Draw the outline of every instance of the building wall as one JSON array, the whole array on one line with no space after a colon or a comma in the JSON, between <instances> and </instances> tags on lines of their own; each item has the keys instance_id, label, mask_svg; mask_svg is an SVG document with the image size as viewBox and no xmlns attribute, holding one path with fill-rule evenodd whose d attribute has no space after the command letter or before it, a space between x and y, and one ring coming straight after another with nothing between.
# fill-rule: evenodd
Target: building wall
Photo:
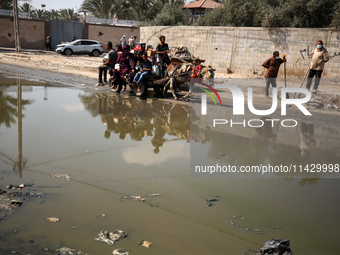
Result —
<instances>
[{"instance_id":1,"label":"building wall","mask_svg":"<svg viewBox=\"0 0 340 255\"><path fill-rule=\"evenodd\" d=\"M140 29L135 27L126 27L120 26L104 25L90 24L86 24L85 28L86 34L84 31L84 36L87 36L87 39L90 39L100 41L103 46L104 46L107 41L111 41L112 42L114 46L119 43L122 36L126 35L127 40L132 36L137 36L137 41L141 40L140 39Z\"/></svg>"},{"instance_id":2,"label":"building wall","mask_svg":"<svg viewBox=\"0 0 340 255\"><path fill-rule=\"evenodd\" d=\"M117 44L122 36L126 35L127 39L131 36L137 36L137 41L140 41L140 35L139 28L133 27L128 27L86 23L86 24L77 22L45 21L26 19L19 19L19 28L21 47L24 49L45 49L45 39L47 35L57 33L58 35L52 36L52 48L63 41L71 41L74 35L79 39L83 38L96 40L100 41L104 46L107 41L112 41L113 45ZM0 47L15 47L14 21L13 17L0 17Z\"/></svg>"},{"instance_id":3,"label":"building wall","mask_svg":"<svg viewBox=\"0 0 340 255\"><path fill-rule=\"evenodd\" d=\"M33 20L23 19L19 19L19 28L21 47L29 49L43 49L45 46L44 40L45 36L45 26L46 22L44 21ZM15 38L14 25L14 21L13 17L0 17L0 46L5 47L15 47Z\"/></svg>"},{"instance_id":4,"label":"building wall","mask_svg":"<svg viewBox=\"0 0 340 255\"><path fill-rule=\"evenodd\" d=\"M280 55L287 54L287 75L292 76L304 76L308 68L310 61L310 52L314 49L317 40L323 40L325 46L331 56L331 60L327 64L323 76L331 78L340 78L340 31L336 31L332 29L279 28L248 28L226 27L205 27L183 26L165 27L167 26L159 26L155 27L141 27L140 33L142 42L156 46L159 42L158 36L162 35L166 36L166 40L170 47L185 45L196 56L206 60L206 64L212 65L219 72L226 73L228 69L236 73L252 74L254 73L263 74L265 69L261 66L264 61L272 56L272 52L276 50L280 52ZM281 68L279 75L283 76L283 68Z\"/></svg>"}]
</instances>

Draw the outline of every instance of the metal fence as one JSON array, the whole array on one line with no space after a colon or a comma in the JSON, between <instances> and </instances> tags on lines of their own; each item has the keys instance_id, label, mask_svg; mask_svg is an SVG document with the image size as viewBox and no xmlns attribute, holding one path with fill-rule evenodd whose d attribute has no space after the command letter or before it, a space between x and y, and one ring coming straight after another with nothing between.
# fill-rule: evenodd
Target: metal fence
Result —
<instances>
[{"instance_id":1,"label":"metal fence","mask_svg":"<svg viewBox=\"0 0 340 255\"><path fill-rule=\"evenodd\" d=\"M111 19L104 19L92 17L86 17L86 23L102 24L106 24L120 26L128 26L137 27L140 22L138 21L127 20Z\"/></svg>"},{"instance_id":2,"label":"metal fence","mask_svg":"<svg viewBox=\"0 0 340 255\"><path fill-rule=\"evenodd\" d=\"M14 16L13 13L13 11L12 10L8 10L0 9L0 16ZM23 18L28 19L30 16L29 12L18 12L18 14L19 18Z\"/></svg>"}]
</instances>

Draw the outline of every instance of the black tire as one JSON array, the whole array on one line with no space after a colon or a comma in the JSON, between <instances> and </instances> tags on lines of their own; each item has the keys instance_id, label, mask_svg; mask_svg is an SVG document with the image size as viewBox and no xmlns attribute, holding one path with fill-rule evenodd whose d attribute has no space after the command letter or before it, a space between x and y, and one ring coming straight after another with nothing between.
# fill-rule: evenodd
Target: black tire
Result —
<instances>
[{"instance_id":1,"label":"black tire","mask_svg":"<svg viewBox=\"0 0 340 255\"><path fill-rule=\"evenodd\" d=\"M99 57L100 53L98 50L93 50L92 52L92 56L97 57Z\"/></svg>"},{"instance_id":2,"label":"black tire","mask_svg":"<svg viewBox=\"0 0 340 255\"><path fill-rule=\"evenodd\" d=\"M110 88L112 89L109 89L113 92L120 93L120 92L122 89L122 84L117 84L119 85L114 86L114 88L111 88L113 86L112 81L113 78L110 78L109 81Z\"/></svg>"},{"instance_id":3,"label":"black tire","mask_svg":"<svg viewBox=\"0 0 340 255\"><path fill-rule=\"evenodd\" d=\"M113 77L110 77L108 81L108 85L110 89L111 88L113 84Z\"/></svg>"},{"instance_id":4,"label":"black tire","mask_svg":"<svg viewBox=\"0 0 340 255\"><path fill-rule=\"evenodd\" d=\"M153 83L153 88L156 95L159 96L163 94L163 86L162 85L154 84Z\"/></svg>"},{"instance_id":5,"label":"black tire","mask_svg":"<svg viewBox=\"0 0 340 255\"><path fill-rule=\"evenodd\" d=\"M74 53L73 52L71 49L68 48L64 50L65 55L70 56Z\"/></svg>"},{"instance_id":6,"label":"black tire","mask_svg":"<svg viewBox=\"0 0 340 255\"><path fill-rule=\"evenodd\" d=\"M142 97L146 96L148 91L148 86L146 82L142 81L141 82L140 92L137 92L137 84L132 84L132 91L135 96Z\"/></svg>"}]
</instances>

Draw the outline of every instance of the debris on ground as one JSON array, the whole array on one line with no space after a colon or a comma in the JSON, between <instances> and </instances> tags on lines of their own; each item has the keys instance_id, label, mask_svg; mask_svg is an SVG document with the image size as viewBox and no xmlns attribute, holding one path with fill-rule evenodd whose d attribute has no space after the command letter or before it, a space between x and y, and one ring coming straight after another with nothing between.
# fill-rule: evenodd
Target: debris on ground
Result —
<instances>
[{"instance_id":1,"label":"debris on ground","mask_svg":"<svg viewBox=\"0 0 340 255\"><path fill-rule=\"evenodd\" d=\"M0 189L0 210L3 209L9 211L18 208L22 203L23 205L23 201L26 200L30 199L32 197L36 197L40 198L44 196L44 194L43 193L29 192L17 192L19 191L12 192L8 192ZM16 197L20 197L21 199L22 200L13 199ZM0 212L1 214L1 210Z\"/></svg>"},{"instance_id":2,"label":"debris on ground","mask_svg":"<svg viewBox=\"0 0 340 255\"><path fill-rule=\"evenodd\" d=\"M149 205L154 207L158 207L160 203L156 202L155 203L150 200L150 198L155 197L161 196L160 195L160 193L150 193L144 196L140 195L123 196L119 196L120 200L121 201L125 200L129 200L140 201L145 203Z\"/></svg>"},{"instance_id":3,"label":"debris on ground","mask_svg":"<svg viewBox=\"0 0 340 255\"><path fill-rule=\"evenodd\" d=\"M120 248L119 249L115 249L113 252L113 255L129 255L129 252L124 249Z\"/></svg>"},{"instance_id":4,"label":"debris on ground","mask_svg":"<svg viewBox=\"0 0 340 255\"><path fill-rule=\"evenodd\" d=\"M213 196L211 195L207 198L203 197L203 198L206 202L206 206L210 207L216 205L212 202L216 202L219 201L220 197L221 196Z\"/></svg>"},{"instance_id":5,"label":"debris on ground","mask_svg":"<svg viewBox=\"0 0 340 255\"><path fill-rule=\"evenodd\" d=\"M336 95L335 96L331 96L323 95L322 96L318 96L311 99L305 104L311 109L317 109L331 111L340 111L340 97Z\"/></svg>"},{"instance_id":6,"label":"debris on ground","mask_svg":"<svg viewBox=\"0 0 340 255\"><path fill-rule=\"evenodd\" d=\"M152 243L148 241L143 240L139 242L138 245L142 245L144 247L149 248L152 244Z\"/></svg>"},{"instance_id":7,"label":"debris on ground","mask_svg":"<svg viewBox=\"0 0 340 255\"><path fill-rule=\"evenodd\" d=\"M115 241L117 241L126 237L128 234L122 230L117 230L113 232L109 232L104 230L102 230L95 239L95 240L107 243L109 245L113 245Z\"/></svg>"},{"instance_id":8,"label":"debris on ground","mask_svg":"<svg viewBox=\"0 0 340 255\"><path fill-rule=\"evenodd\" d=\"M62 179L68 181L69 181L73 178L69 175L67 174L53 174L51 175L53 178L57 178Z\"/></svg>"},{"instance_id":9,"label":"debris on ground","mask_svg":"<svg viewBox=\"0 0 340 255\"><path fill-rule=\"evenodd\" d=\"M263 255L292 255L292 253L290 247L290 241L288 240L276 239L272 239L264 244L264 247L260 249L260 254Z\"/></svg>"},{"instance_id":10,"label":"debris on ground","mask_svg":"<svg viewBox=\"0 0 340 255\"><path fill-rule=\"evenodd\" d=\"M179 58L188 61L193 61L195 58L195 56L190 52L186 46L179 45L181 46L173 47L171 48L169 52L171 57Z\"/></svg>"},{"instance_id":11,"label":"debris on ground","mask_svg":"<svg viewBox=\"0 0 340 255\"><path fill-rule=\"evenodd\" d=\"M55 223L61 220L57 217L49 217L46 219L50 222Z\"/></svg>"},{"instance_id":12,"label":"debris on ground","mask_svg":"<svg viewBox=\"0 0 340 255\"><path fill-rule=\"evenodd\" d=\"M77 251L77 250L65 247L63 247L61 248L56 250L57 254L58 255L85 255L87 254L81 251Z\"/></svg>"},{"instance_id":13,"label":"debris on ground","mask_svg":"<svg viewBox=\"0 0 340 255\"><path fill-rule=\"evenodd\" d=\"M5 187L8 189L21 189L19 190L26 188L35 187L34 184L26 184L14 185L10 184Z\"/></svg>"}]
</instances>

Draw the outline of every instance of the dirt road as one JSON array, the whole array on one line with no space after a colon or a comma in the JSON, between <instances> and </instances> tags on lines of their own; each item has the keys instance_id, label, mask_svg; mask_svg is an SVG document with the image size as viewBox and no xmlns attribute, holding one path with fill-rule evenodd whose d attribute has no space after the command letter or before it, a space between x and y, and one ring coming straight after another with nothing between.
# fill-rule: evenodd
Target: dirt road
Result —
<instances>
[{"instance_id":1,"label":"dirt road","mask_svg":"<svg viewBox=\"0 0 340 255\"><path fill-rule=\"evenodd\" d=\"M84 89L92 90L109 91L108 86L99 88L94 87L98 73L97 67L102 63L102 55L99 57L91 57L87 55L80 55L64 56L52 51L36 50L22 50L22 53L18 54L11 48L0 48L0 63L5 64L31 68L37 70L33 75L36 80L39 80L43 75L37 73L44 71L48 71L52 73L61 73L67 75L71 74L79 77L78 81L71 86L80 86ZM255 74L235 74L217 73L215 77L215 83L236 85L246 92L248 87L253 87L253 98L259 98L264 105L270 105L271 99L264 99L265 90L265 82L263 77ZM308 107L313 110L340 112L340 82L335 79L327 79L323 78L319 87L320 92L318 93L316 98L309 103ZM303 84L304 77L287 77L287 87L300 87L302 83L305 88L306 80ZM278 88L284 87L284 81L282 77L278 79ZM80 77L85 80L80 81ZM223 89L218 91L224 91Z\"/></svg>"}]
</instances>

